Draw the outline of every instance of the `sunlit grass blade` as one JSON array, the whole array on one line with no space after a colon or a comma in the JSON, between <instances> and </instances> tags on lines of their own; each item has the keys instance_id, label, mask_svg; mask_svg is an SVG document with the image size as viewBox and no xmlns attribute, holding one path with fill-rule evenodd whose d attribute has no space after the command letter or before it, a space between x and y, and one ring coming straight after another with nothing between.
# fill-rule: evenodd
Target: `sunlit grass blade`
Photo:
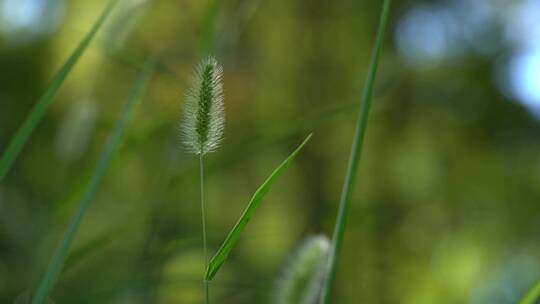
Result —
<instances>
[{"instance_id":1,"label":"sunlit grass blade","mask_svg":"<svg viewBox=\"0 0 540 304\"><path fill-rule=\"evenodd\" d=\"M371 60L366 83L363 92L361 104L347 170L341 196L337 218L335 225L330 252L327 265L327 276L323 286L322 294L320 300L320 304L326 304L331 303L331 292L335 278L336 272L337 257L341 248L345 231L350 206L351 198L357 174L357 169L360 159L370 110L372 101L373 89L378 67L380 55L389 14L390 6L390 0L384 0L379 26L375 44Z\"/></svg>"},{"instance_id":2,"label":"sunlit grass blade","mask_svg":"<svg viewBox=\"0 0 540 304\"><path fill-rule=\"evenodd\" d=\"M147 60L136 81L126 104L102 152L98 163L81 200L80 200L78 209L72 218L61 241L52 257L44 275L32 300L32 304L39 304L43 303L57 279L61 271L67 257L70 246L73 240L86 211L90 205L97 191L99 185L105 174L108 167L123 138L126 127L133 110L142 98L146 87L152 75L154 68L153 60Z\"/></svg>"},{"instance_id":3,"label":"sunlit grass blade","mask_svg":"<svg viewBox=\"0 0 540 304\"><path fill-rule=\"evenodd\" d=\"M519 304L532 304L536 303L536 301L540 296L540 281L538 281L532 288L519 302Z\"/></svg>"},{"instance_id":4,"label":"sunlit grass blade","mask_svg":"<svg viewBox=\"0 0 540 304\"><path fill-rule=\"evenodd\" d=\"M230 252L236 243L238 239L261 202L272 186L284 172L289 165L310 139L313 134L310 134L272 173L257 190L251 199L239 220L238 221L228 235L221 247L215 255L210 261L205 277L208 281L212 280L215 275L227 258Z\"/></svg>"},{"instance_id":5,"label":"sunlit grass blade","mask_svg":"<svg viewBox=\"0 0 540 304\"><path fill-rule=\"evenodd\" d=\"M44 93L36 103L18 130L0 159L0 182L4 177L28 140L31 134L41 120L54 99L57 92L65 80L88 46L111 12L114 6L119 0L111 0L100 16L96 21L90 30L64 64L56 74L48 86Z\"/></svg>"}]
</instances>

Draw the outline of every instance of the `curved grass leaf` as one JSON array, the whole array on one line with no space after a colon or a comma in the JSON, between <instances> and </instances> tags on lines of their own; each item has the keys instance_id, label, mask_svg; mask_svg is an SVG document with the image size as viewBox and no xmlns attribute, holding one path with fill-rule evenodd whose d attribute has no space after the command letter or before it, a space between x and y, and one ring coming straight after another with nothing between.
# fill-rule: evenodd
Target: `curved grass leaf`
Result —
<instances>
[{"instance_id":1,"label":"curved grass leaf","mask_svg":"<svg viewBox=\"0 0 540 304\"><path fill-rule=\"evenodd\" d=\"M130 96L102 152L98 163L79 205L78 209L71 219L71 220L62 239L50 261L45 274L41 280L37 290L32 300L32 304L43 304L61 271L67 257L69 249L86 211L90 205L112 159L120 144L130 117L135 107L141 99L154 70L154 64L152 60L148 60L145 64L137 79Z\"/></svg>"},{"instance_id":2,"label":"curved grass leaf","mask_svg":"<svg viewBox=\"0 0 540 304\"><path fill-rule=\"evenodd\" d=\"M3 154L0 160L0 182L4 177L28 140L31 134L42 119L47 110L51 104L57 92L94 37L105 21L110 14L114 6L119 0L111 0L101 15L90 30L64 64L56 74L47 88L45 92L35 104Z\"/></svg>"},{"instance_id":3,"label":"curved grass leaf","mask_svg":"<svg viewBox=\"0 0 540 304\"><path fill-rule=\"evenodd\" d=\"M536 301L540 296L540 281L538 281L532 288L519 302L519 304L532 304L536 303Z\"/></svg>"},{"instance_id":4,"label":"curved grass leaf","mask_svg":"<svg viewBox=\"0 0 540 304\"><path fill-rule=\"evenodd\" d=\"M265 195L266 195L272 186L283 173L292 161L310 139L312 135L311 133L272 173L257 190L248 204L242 215L225 240L221 247L215 255L210 261L208 268L206 272L205 279L209 281L212 280L215 275L225 261L253 214L260 204Z\"/></svg>"},{"instance_id":5,"label":"curved grass leaf","mask_svg":"<svg viewBox=\"0 0 540 304\"><path fill-rule=\"evenodd\" d=\"M357 170L360 159L372 101L373 91L377 70L390 8L390 0L384 0L378 31L369 69L368 76L363 93L354 138L352 146L344 184L342 191L337 218L333 234L332 243L327 266L327 276L323 286L322 295L320 299L320 304L327 304L331 303L331 291L335 277L336 271L337 257L341 248L345 231L350 206L351 198L357 173Z\"/></svg>"}]
</instances>

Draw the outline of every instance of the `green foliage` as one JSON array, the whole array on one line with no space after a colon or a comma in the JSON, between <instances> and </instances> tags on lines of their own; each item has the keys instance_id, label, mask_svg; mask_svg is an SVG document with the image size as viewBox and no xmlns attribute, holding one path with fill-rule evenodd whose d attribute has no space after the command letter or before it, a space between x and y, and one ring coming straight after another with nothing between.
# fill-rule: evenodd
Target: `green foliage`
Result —
<instances>
[{"instance_id":1,"label":"green foliage","mask_svg":"<svg viewBox=\"0 0 540 304\"><path fill-rule=\"evenodd\" d=\"M320 301L321 304L327 304L331 303L331 290L335 279L336 267L338 256L341 249L351 203L351 199L357 174L357 170L363 146L373 95L373 89L377 72L378 65L388 19L390 6L390 0L384 0L380 22L368 75L364 90L351 151L345 179L339 206L338 215L335 225L327 268L327 275Z\"/></svg>"},{"instance_id":2,"label":"green foliage","mask_svg":"<svg viewBox=\"0 0 540 304\"><path fill-rule=\"evenodd\" d=\"M321 292L321 286L324 276L324 269L330 246L330 241L326 236L313 236L306 239L291 259L285 266L277 282L275 290L273 303L278 304L315 304Z\"/></svg>"},{"instance_id":3,"label":"green foliage","mask_svg":"<svg viewBox=\"0 0 540 304\"><path fill-rule=\"evenodd\" d=\"M36 103L21 126L3 154L0 160L0 181L5 177L13 163L19 154L31 135L42 119L55 97L57 92L60 88L71 71L82 55L88 47L90 43L107 18L111 13L114 6L119 0L111 0L101 15L96 21L90 30L79 44L75 50L56 74L47 88L45 92Z\"/></svg>"},{"instance_id":4,"label":"green foliage","mask_svg":"<svg viewBox=\"0 0 540 304\"><path fill-rule=\"evenodd\" d=\"M226 60L227 144L221 144L219 155L204 154L205 197L208 201L209 249L221 244L253 192L254 178L283 160L282 149L273 148L315 130L318 136L295 162L296 170L272 197L264 197L267 209L245 230L211 286L214 304L267 303L274 286L269 280L292 243L307 232L332 230L337 206L357 112L361 105L359 81L367 77L370 52L382 1L158 1L120 0L62 83L46 110L9 165L5 154L26 117L34 117L36 101L50 88L43 82L52 79L90 29L108 1L45 1L51 10L35 18L3 6L0 48L0 158L0 169L7 173L0 182L0 303L11 303L25 290L32 289L17 300L29 304L37 276L44 272L42 262L53 253L46 249L78 207L103 145L123 106L131 75L144 65L142 56L151 52L160 58L151 90L133 119L116 159L120 165L103 179L74 240L52 294L56 303L204 303L202 289L207 267L202 264L198 212L197 157L180 152L179 111L186 109L177 97L187 91L184 85L195 59L210 54ZM419 0L392 2L387 39L383 50L358 174L350 201L344 242L334 255L338 271L330 299L338 303L480 303L515 302L531 288L521 303L535 303L538 288L528 286L540 271L537 235L540 194L538 117L499 88L512 89L507 73L519 73L517 62L535 52L505 38L528 0L491 5L482 22L474 22L478 5L462 1L427 4ZM82 140L78 157L66 157L60 136L67 120L85 123L71 114L75 104L91 104L93 113L85 138L73 127L72 137ZM30 39L21 31L6 36L7 22L26 19L25 33L38 18L62 21L52 31ZM439 50L451 56L420 58L429 64L416 66L406 51L432 47L430 34L446 29L452 33L438 36ZM45 5L21 4L29 1L6 1L31 9ZM63 12L64 19L50 18L52 12ZM403 43L426 40L427 45ZM428 22L436 27L417 26Z\"/></svg>"},{"instance_id":5,"label":"green foliage","mask_svg":"<svg viewBox=\"0 0 540 304\"><path fill-rule=\"evenodd\" d=\"M220 268L226 260L228 256L256 210L259 206L262 200L274 184L310 139L312 135L310 134L272 173L257 190L251 199L238 221L228 235L220 248L210 262L206 274L206 280L212 280Z\"/></svg>"},{"instance_id":6,"label":"green foliage","mask_svg":"<svg viewBox=\"0 0 540 304\"><path fill-rule=\"evenodd\" d=\"M519 304L534 304L536 300L540 297L540 281L536 283L535 284L527 294L520 300Z\"/></svg>"},{"instance_id":7,"label":"green foliage","mask_svg":"<svg viewBox=\"0 0 540 304\"><path fill-rule=\"evenodd\" d=\"M124 136L125 130L133 111L142 98L146 87L153 73L154 65L153 60L148 60L145 65L133 87L131 94L103 150L99 161L83 196L79 203L77 211L72 217L67 229L52 258L32 300L32 304L42 304L45 300L53 287L61 271L69 252L70 247L73 240L85 214L90 205L107 170Z\"/></svg>"}]
</instances>

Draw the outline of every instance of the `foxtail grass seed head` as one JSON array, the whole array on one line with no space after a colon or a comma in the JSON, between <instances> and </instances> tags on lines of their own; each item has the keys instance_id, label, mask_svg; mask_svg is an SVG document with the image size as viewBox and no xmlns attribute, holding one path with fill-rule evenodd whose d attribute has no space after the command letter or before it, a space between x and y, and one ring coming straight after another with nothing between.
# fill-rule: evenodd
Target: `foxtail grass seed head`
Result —
<instances>
[{"instance_id":1,"label":"foxtail grass seed head","mask_svg":"<svg viewBox=\"0 0 540 304\"><path fill-rule=\"evenodd\" d=\"M184 116L182 124L182 131L183 141L189 152L202 155L214 151L218 148L223 136L224 122L224 112L222 78L222 68L218 63L214 57L210 56L203 60L199 65L197 69L196 74L192 81L192 85L187 94Z\"/></svg>"},{"instance_id":2,"label":"foxtail grass seed head","mask_svg":"<svg viewBox=\"0 0 540 304\"><path fill-rule=\"evenodd\" d=\"M274 293L273 304L315 304L319 297L325 273L325 267L330 247L330 242L328 238L322 235L310 237L306 239L291 259L286 264L277 282Z\"/></svg>"}]
</instances>

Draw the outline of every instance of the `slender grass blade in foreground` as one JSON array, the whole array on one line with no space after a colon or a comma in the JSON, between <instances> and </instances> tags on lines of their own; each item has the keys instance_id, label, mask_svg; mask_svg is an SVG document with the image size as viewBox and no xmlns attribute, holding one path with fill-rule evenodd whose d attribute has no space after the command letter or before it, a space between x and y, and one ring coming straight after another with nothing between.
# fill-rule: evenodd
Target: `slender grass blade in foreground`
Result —
<instances>
[{"instance_id":1,"label":"slender grass blade in foreground","mask_svg":"<svg viewBox=\"0 0 540 304\"><path fill-rule=\"evenodd\" d=\"M519 304L532 304L536 303L536 301L540 296L540 281L538 281L532 288L519 302Z\"/></svg>"},{"instance_id":2,"label":"slender grass blade in foreground","mask_svg":"<svg viewBox=\"0 0 540 304\"><path fill-rule=\"evenodd\" d=\"M373 89L375 80L386 27L390 8L390 0L385 0L383 6L378 30L367 79L363 93L360 109L350 156L345 180L342 191L337 218L332 239L332 244L328 260L327 269L327 277L322 292L320 300L320 304L330 304L331 292L335 278L337 260L342 244L346 226L350 205L351 198L357 173L357 169L359 162L368 121L369 114L372 101Z\"/></svg>"},{"instance_id":3,"label":"slender grass blade in foreground","mask_svg":"<svg viewBox=\"0 0 540 304\"><path fill-rule=\"evenodd\" d=\"M311 138L312 134L310 134L272 173L257 190L249 202L247 207L238 221L225 240L221 247L216 254L210 261L206 274L206 280L211 281L215 275L225 261L243 231L264 197L268 192L272 186L283 173L292 161Z\"/></svg>"},{"instance_id":4,"label":"slender grass blade in foreground","mask_svg":"<svg viewBox=\"0 0 540 304\"><path fill-rule=\"evenodd\" d=\"M154 61L148 60L145 64L134 86L126 105L113 130L101 154L100 159L97 165L85 192L79 204L78 209L72 218L61 241L49 263L45 274L41 280L37 290L32 300L32 304L43 304L55 283L61 271L68 254L68 251L86 211L90 205L101 181L104 176L111 161L120 144L130 117L135 107L141 100L146 87L150 79L154 69Z\"/></svg>"},{"instance_id":5,"label":"slender grass blade in foreground","mask_svg":"<svg viewBox=\"0 0 540 304\"><path fill-rule=\"evenodd\" d=\"M0 159L0 182L4 177L28 140L31 134L43 117L54 98L57 92L69 74L88 46L111 12L114 6L119 0L111 0L101 15L74 51L61 68L56 74L44 93L36 103L11 141Z\"/></svg>"}]
</instances>

